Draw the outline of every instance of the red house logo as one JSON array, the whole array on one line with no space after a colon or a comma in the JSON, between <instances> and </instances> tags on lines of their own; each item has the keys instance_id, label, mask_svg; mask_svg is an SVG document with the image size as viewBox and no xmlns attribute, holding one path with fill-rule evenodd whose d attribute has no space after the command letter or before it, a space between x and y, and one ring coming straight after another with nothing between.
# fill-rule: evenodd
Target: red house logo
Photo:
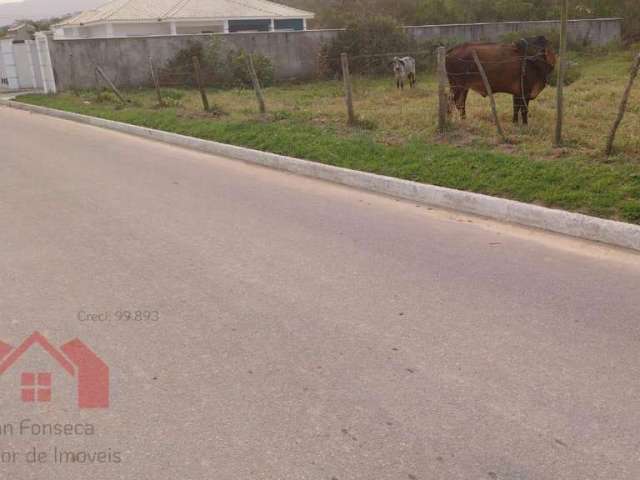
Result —
<instances>
[{"instance_id":1,"label":"red house logo","mask_svg":"<svg viewBox=\"0 0 640 480\"><path fill-rule=\"evenodd\" d=\"M45 352L54 363L53 366L59 371L73 379L77 387L78 406L82 409L101 409L109 407L109 368L101 359L82 342L78 338L63 345L58 349L51 345L47 339L38 332L35 332L16 349L0 340L0 376L12 373L18 374L20 386L17 393L22 402L31 403L50 402L55 394L55 376L51 368L41 368L36 371L31 367L20 369L21 360L29 351L38 348Z\"/></svg>"}]
</instances>

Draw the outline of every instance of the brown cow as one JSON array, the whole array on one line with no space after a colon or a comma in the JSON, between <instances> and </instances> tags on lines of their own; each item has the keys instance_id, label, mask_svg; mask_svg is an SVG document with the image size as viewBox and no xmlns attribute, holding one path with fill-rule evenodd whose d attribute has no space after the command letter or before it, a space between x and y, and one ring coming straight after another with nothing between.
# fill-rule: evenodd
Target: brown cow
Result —
<instances>
[{"instance_id":1,"label":"brown cow","mask_svg":"<svg viewBox=\"0 0 640 480\"><path fill-rule=\"evenodd\" d=\"M481 76L473 58L473 50L475 50L487 74L488 79L494 93L506 93L514 95L514 111L513 122L518 123L521 111L523 124L528 124L528 110L529 102L537 97L547 85L548 79L556 64L556 56L548 40L541 36L535 38L523 39L513 44L479 43L466 43L455 47L448 51L446 61L447 72L451 88L451 99L459 111L463 120L466 116L466 101L469 89L473 90L486 97L487 93Z\"/></svg>"}]
</instances>

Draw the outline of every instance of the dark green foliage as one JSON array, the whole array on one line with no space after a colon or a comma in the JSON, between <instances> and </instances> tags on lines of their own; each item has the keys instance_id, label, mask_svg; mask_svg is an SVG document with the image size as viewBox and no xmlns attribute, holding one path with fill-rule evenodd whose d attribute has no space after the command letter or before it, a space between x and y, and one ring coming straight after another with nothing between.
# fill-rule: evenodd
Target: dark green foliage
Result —
<instances>
[{"instance_id":1,"label":"dark green foliage","mask_svg":"<svg viewBox=\"0 0 640 480\"><path fill-rule=\"evenodd\" d=\"M404 25L416 25L502 21L547 20L560 18L559 1L555 0L280 0L284 3L316 12L317 16L311 26L330 28L343 27L353 22L353 18L363 18L372 14L391 16ZM570 18L624 17L625 37L630 38L636 36L640 41L640 0L572 0L570 4Z\"/></svg>"},{"instance_id":2,"label":"dark green foliage","mask_svg":"<svg viewBox=\"0 0 640 480\"><path fill-rule=\"evenodd\" d=\"M389 71L389 64L393 57L393 53L403 54L415 49L415 45L401 26L391 17L376 16L355 20L347 26L346 30L340 32L335 40L331 44L324 46L322 54L322 64L331 72L341 72L340 54L344 52L350 56L350 68L353 73L380 73ZM390 56L378 56L382 53L390 53Z\"/></svg>"},{"instance_id":3,"label":"dark green foliage","mask_svg":"<svg viewBox=\"0 0 640 480\"><path fill-rule=\"evenodd\" d=\"M351 73L359 74L379 74L392 72L390 64L394 56L412 56L416 61L416 66L419 71L430 70L435 66L435 52L438 46L450 47L460 42L456 39L448 39L419 42L414 39L392 17L369 17L353 21L347 26L345 31L339 33L336 39L331 43L323 46L319 61L321 73L325 76L333 76L341 73L341 67L340 56L343 52L349 55Z\"/></svg>"},{"instance_id":4,"label":"dark green foliage","mask_svg":"<svg viewBox=\"0 0 640 480\"><path fill-rule=\"evenodd\" d=\"M226 64L227 74L227 84L231 86L248 87L252 87L252 81L247 67L248 61L248 55L244 50L229 52L227 55L227 60ZM272 85L274 81L274 70L271 60L265 56L260 54L254 54L253 59L255 71L263 87Z\"/></svg>"},{"instance_id":5,"label":"dark green foliage","mask_svg":"<svg viewBox=\"0 0 640 480\"><path fill-rule=\"evenodd\" d=\"M219 39L214 37L208 44L192 43L186 48L179 51L160 71L160 81L162 85L183 86L196 86L193 61L193 57L198 57L203 81L206 86L229 87L252 87L252 82L247 68L248 54L243 50L228 49ZM266 56L259 54L254 54L254 67L262 86L268 86L274 83L274 69L271 60Z\"/></svg>"}]
</instances>

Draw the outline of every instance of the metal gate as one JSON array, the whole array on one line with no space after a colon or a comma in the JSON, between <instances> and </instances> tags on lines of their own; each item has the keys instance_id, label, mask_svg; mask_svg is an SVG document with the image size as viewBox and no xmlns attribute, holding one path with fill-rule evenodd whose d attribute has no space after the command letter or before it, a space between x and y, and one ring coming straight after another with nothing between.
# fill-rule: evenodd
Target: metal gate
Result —
<instances>
[{"instance_id":1,"label":"metal gate","mask_svg":"<svg viewBox=\"0 0 640 480\"><path fill-rule=\"evenodd\" d=\"M0 40L0 56L2 57L0 60L0 87L6 90L15 90L19 89L18 75L17 70L15 56L13 50L12 40Z\"/></svg>"}]
</instances>

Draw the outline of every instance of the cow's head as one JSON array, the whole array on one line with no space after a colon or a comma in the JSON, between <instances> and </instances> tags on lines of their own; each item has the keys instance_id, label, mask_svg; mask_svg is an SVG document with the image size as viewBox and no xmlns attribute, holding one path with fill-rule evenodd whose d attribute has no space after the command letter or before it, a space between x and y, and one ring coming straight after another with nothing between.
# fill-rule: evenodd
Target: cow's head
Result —
<instances>
[{"instance_id":1,"label":"cow's head","mask_svg":"<svg viewBox=\"0 0 640 480\"><path fill-rule=\"evenodd\" d=\"M405 69L406 65L404 60L398 57L394 57L391 63L392 68L393 66L393 71L396 73L402 73Z\"/></svg>"},{"instance_id":2,"label":"cow's head","mask_svg":"<svg viewBox=\"0 0 640 480\"><path fill-rule=\"evenodd\" d=\"M542 72L545 78L553 71L557 62L557 57L551 44L544 36L540 36L536 37L523 39L518 43L519 47L523 48L524 54L529 62Z\"/></svg>"}]
</instances>

